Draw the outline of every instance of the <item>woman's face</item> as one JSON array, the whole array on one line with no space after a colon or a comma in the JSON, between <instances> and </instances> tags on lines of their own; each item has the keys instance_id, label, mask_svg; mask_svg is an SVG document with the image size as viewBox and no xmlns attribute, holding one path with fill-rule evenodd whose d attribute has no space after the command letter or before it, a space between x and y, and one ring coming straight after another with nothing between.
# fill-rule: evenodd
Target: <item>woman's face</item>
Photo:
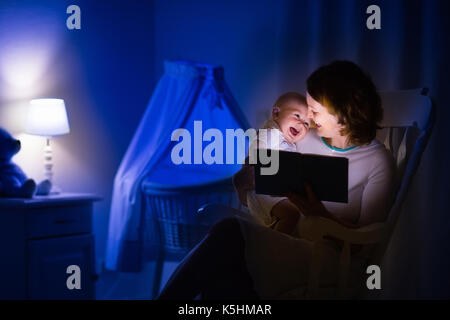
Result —
<instances>
[{"instance_id":1,"label":"woman's face","mask_svg":"<svg viewBox=\"0 0 450 320\"><path fill-rule=\"evenodd\" d=\"M335 115L330 113L327 108L315 100L307 93L306 97L308 106L308 117L313 120L316 126L316 131L319 136L327 138L333 138L342 137L341 131L344 127L343 125L338 123L338 119Z\"/></svg>"}]
</instances>

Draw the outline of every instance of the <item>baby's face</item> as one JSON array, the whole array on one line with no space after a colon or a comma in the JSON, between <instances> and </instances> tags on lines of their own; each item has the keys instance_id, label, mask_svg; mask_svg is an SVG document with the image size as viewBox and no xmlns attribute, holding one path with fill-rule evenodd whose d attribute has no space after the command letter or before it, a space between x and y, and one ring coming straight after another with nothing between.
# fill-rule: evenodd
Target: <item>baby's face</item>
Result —
<instances>
[{"instance_id":1,"label":"baby's face","mask_svg":"<svg viewBox=\"0 0 450 320\"><path fill-rule=\"evenodd\" d=\"M284 137L287 140L291 143L297 142L304 138L309 129L310 121L308 117L308 109L306 105L300 104L296 102L292 102L280 108L278 115L273 119L277 122Z\"/></svg>"}]
</instances>

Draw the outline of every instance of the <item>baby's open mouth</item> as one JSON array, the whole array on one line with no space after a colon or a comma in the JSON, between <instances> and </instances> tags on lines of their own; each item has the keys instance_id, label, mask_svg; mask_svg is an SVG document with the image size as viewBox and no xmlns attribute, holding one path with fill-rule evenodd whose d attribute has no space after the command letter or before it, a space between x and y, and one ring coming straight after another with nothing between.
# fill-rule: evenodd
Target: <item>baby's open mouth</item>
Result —
<instances>
[{"instance_id":1,"label":"baby's open mouth","mask_svg":"<svg viewBox=\"0 0 450 320\"><path fill-rule=\"evenodd\" d=\"M290 133L294 136L298 135L299 133L299 131L293 127L290 127Z\"/></svg>"}]
</instances>

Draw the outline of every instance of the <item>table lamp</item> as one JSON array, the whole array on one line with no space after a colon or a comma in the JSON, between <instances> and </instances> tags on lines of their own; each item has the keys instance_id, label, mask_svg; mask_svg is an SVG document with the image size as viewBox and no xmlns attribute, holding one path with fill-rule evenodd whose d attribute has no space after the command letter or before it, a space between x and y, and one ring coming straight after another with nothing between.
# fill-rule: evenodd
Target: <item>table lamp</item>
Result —
<instances>
[{"instance_id":1,"label":"table lamp","mask_svg":"<svg viewBox=\"0 0 450 320\"><path fill-rule=\"evenodd\" d=\"M46 178L51 182L53 186L50 193L54 194L61 193L60 189L53 185L53 168L52 149L50 143L50 138L56 136L67 134L70 130L64 100L60 99L35 99L30 101L30 102L26 125L26 133L46 137L46 144L44 148L44 173Z\"/></svg>"}]
</instances>

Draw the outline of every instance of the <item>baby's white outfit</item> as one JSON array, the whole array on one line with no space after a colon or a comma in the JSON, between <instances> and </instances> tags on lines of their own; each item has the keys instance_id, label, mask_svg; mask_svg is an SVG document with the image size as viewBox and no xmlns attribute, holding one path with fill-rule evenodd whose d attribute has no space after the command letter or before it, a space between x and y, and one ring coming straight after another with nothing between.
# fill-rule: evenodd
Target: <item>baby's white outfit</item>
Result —
<instances>
[{"instance_id":1,"label":"baby's white outfit","mask_svg":"<svg viewBox=\"0 0 450 320\"><path fill-rule=\"evenodd\" d=\"M275 204L282 200L287 199L286 197L278 197L260 194L256 194L254 190L252 190L247 192L247 203L250 214L262 225L270 227L278 221L269 214ZM258 148L265 148L269 149L296 152L296 144L286 140L276 122L272 120L267 120L262 128L263 129L267 129L267 136L260 135L250 144L249 153L254 152Z\"/></svg>"}]
</instances>

